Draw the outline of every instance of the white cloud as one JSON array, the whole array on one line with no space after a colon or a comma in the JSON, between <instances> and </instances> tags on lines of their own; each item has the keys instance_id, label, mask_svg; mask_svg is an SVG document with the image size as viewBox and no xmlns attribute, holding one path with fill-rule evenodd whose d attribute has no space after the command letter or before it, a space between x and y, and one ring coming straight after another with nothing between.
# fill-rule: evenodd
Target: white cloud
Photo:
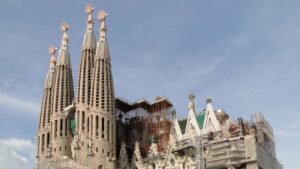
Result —
<instances>
[{"instance_id":1,"label":"white cloud","mask_svg":"<svg viewBox=\"0 0 300 169\"><path fill-rule=\"evenodd\" d=\"M3 107L8 108L14 110L22 110L24 112L31 112L35 114L39 111L40 107L39 104L37 104L33 102L26 100L24 100L17 98L11 96L3 93L0 93L0 107Z\"/></svg>"},{"instance_id":2,"label":"white cloud","mask_svg":"<svg viewBox=\"0 0 300 169\"><path fill-rule=\"evenodd\" d=\"M19 149L34 149L35 145L29 140L23 139L11 138L9 139L0 139L0 145L9 147Z\"/></svg>"},{"instance_id":3,"label":"white cloud","mask_svg":"<svg viewBox=\"0 0 300 169\"><path fill-rule=\"evenodd\" d=\"M21 155L15 151L12 150L11 152L13 156L22 161L23 162L27 163L28 161L29 160L25 157Z\"/></svg>"},{"instance_id":4,"label":"white cloud","mask_svg":"<svg viewBox=\"0 0 300 169\"><path fill-rule=\"evenodd\" d=\"M13 138L8 138L10 139L0 139L0 162L1 168L10 169L17 169L15 168L22 169L26 169L33 168L34 162L34 158L36 149L34 144L30 140Z\"/></svg>"}]
</instances>

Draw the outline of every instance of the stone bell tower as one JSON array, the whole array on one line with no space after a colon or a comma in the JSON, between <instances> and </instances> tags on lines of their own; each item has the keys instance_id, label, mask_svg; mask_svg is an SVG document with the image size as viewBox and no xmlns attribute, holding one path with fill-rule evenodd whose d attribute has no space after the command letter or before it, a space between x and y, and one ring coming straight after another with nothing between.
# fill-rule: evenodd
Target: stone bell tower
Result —
<instances>
[{"instance_id":1,"label":"stone bell tower","mask_svg":"<svg viewBox=\"0 0 300 169\"><path fill-rule=\"evenodd\" d=\"M100 22L100 30L99 28L100 37L96 45L93 29L94 22L92 17L92 13L94 9L93 5L87 4L85 10L88 16L87 23L87 28L85 33L82 47L78 81L78 94L76 102L76 111L75 115L76 121L76 133L77 145L74 149L74 159L80 164L94 169L115 168L116 150L116 133L115 106L115 102L113 82L109 49L107 41L105 20L108 15L105 11L100 11L98 14L98 18Z\"/></svg>"},{"instance_id":2,"label":"stone bell tower","mask_svg":"<svg viewBox=\"0 0 300 169\"><path fill-rule=\"evenodd\" d=\"M47 156L48 149L50 148L50 127L52 104L53 83L56 63L55 54L56 50L54 46L50 46L49 48L49 52L51 57L49 67L46 78L44 88L44 93L42 101L40 116L39 122L38 137L38 141L37 158L39 162L44 160Z\"/></svg>"},{"instance_id":3,"label":"stone bell tower","mask_svg":"<svg viewBox=\"0 0 300 169\"><path fill-rule=\"evenodd\" d=\"M68 126L70 120L64 115L63 111L67 106L71 105L74 97L73 82L71 65L70 56L68 48L69 37L67 33L69 26L65 22L61 26L61 30L63 34L61 41L61 46L59 50L58 59L55 70L53 88L52 108L51 129L51 134L52 154L54 157L59 156L71 156L70 144L72 140L73 136L72 136Z\"/></svg>"},{"instance_id":4,"label":"stone bell tower","mask_svg":"<svg viewBox=\"0 0 300 169\"><path fill-rule=\"evenodd\" d=\"M94 67L92 75L92 83L90 111L87 121L87 130L89 141L88 161L90 162L93 168L115 168L116 150L116 130L115 107L115 99L110 57L109 48L107 41L105 20L108 15L105 11L100 11L98 14L98 18L100 22L100 37L97 43L96 52L94 60Z\"/></svg>"}]
</instances>

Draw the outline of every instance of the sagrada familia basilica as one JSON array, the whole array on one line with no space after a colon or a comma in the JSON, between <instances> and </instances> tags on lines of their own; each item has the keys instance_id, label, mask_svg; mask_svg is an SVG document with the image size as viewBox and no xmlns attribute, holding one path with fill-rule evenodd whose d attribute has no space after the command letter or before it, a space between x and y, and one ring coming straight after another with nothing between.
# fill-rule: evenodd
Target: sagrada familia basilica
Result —
<instances>
[{"instance_id":1,"label":"sagrada familia basilica","mask_svg":"<svg viewBox=\"0 0 300 169\"><path fill-rule=\"evenodd\" d=\"M39 121L37 149L37 162L35 168L42 169L182 169L283 169L276 157L275 141L272 129L261 113L253 113L248 120L243 118L233 119L222 109L214 110L211 98L207 98L204 110L199 112L195 111L194 95L190 95L185 119L177 119L175 110L171 102L166 97L158 96L151 102L143 99L134 103L130 103L115 97L111 64L111 58L106 34L107 30L106 23L107 13L103 11L98 12L100 38L96 41L93 28L94 22L92 15L94 8L91 4L87 4L85 10L87 17L87 25L82 44L76 97L74 93L72 70L69 49L69 38L68 33L69 25L64 22L61 26L62 36L61 45L58 51L58 59L56 59L56 48L52 46L48 47L51 58L48 72L46 77Z\"/></svg>"}]
</instances>

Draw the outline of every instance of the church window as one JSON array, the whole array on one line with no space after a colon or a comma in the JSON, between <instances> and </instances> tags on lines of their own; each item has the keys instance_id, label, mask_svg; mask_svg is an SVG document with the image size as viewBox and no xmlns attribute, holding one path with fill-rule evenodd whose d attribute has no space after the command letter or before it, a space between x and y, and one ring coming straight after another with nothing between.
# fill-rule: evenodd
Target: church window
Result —
<instances>
[{"instance_id":1,"label":"church window","mask_svg":"<svg viewBox=\"0 0 300 169\"><path fill-rule=\"evenodd\" d=\"M68 120L69 119L65 119L65 136L67 136L67 134L68 128L67 130L68 126L68 122L67 124Z\"/></svg>"},{"instance_id":2,"label":"church window","mask_svg":"<svg viewBox=\"0 0 300 169\"><path fill-rule=\"evenodd\" d=\"M82 115L82 123L81 128L82 126L82 131L86 130L85 129L84 127L85 121L85 112L83 110Z\"/></svg>"},{"instance_id":3,"label":"church window","mask_svg":"<svg viewBox=\"0 0 300 169\"><path fill-rule=\"evenodd\" d=\"M42 134L42 153L44 150L44 148L45 136L46 135Z\"/></svg>"},{"instance_id":4,"label":"church window","mask_svg":"<svg viewBox=\"0 0 300 169\"><path fill-rule=\"evenodd\" d=\"M55 133L54 131L55 135L53 136L57 137L57 120L55 120L55 124L54 126L55 130L54 128Z\"/></svg>"},{"instance_id":5,"label":"church window","mask_svg":"<svg viewBox=\"0 0 300 169\"><path fill-rule=\"evenodd\" d=\"M48 131L47 136L47 147L49 147L50 141L50 133Z\"/></svg>"},{"instance_id":6,"label":"church window","mask_svg":"<svg viewBox=\"0 0 300 169\"><path fill-rule=\"evenodd\" d=\"M89 116L87 119L87 131L89 134Z\"/></svg>"},{"instance_id":7,"label":"church window","mask_svg":"<svg viewBox=\"0 0 300 169\"><path fill-rule=\"evenodd\" d=\"M94 121L93 118L94 120L93 115L91 115L91 135L93 135L93 132L94 128L93 130L94 126L93 125Z\"/></svg>"},{"instance_id":8,"label":"church window","mask_svg":"<svg viewBox=\"0 0 300 169\"><path fill-rule=\"evenodd\" d=\"M99 116L96 116L96 136L100 135L99 134L99 130L98 132L99 128Z\"/></svg>"},{"instance_id":9,"label":"church window","mask_svg":"<svg viewBox=\"0 0 300 169\"><path fill-rule=\"evenodd\" d=\"M60 136L62 136L63 124L63 119L60 119Z\"/></svg>"},{"instance_id":10,"label":"church window","mask_svg":"<svg viewBox=\"0 0 300 169\"><path fill-rule=\"evenodd\" d=\"M104 138L104 118L102 116L102 122L101 120L102 126L102 138Z\"/></svg>"},{"instance_id":11,"label":"church window","mask_svg":"<svg viewBox=\"0 0 300 169\"><path fill-rule=\"evenodd\" d=\"M109 133L110 135L109 130L110 121L108 119L107 124L107 139L109 142Z\"/></svg>"}]
</instances>

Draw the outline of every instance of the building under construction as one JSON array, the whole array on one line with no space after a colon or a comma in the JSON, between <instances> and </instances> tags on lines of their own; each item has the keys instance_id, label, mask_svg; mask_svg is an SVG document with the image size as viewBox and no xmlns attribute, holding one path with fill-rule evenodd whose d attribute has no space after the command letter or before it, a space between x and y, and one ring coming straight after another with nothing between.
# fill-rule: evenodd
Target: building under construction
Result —
<instances>
[{"instance_id":1,"label":"building under construction","mask_svg":"<svg viewBox=\"0 0 300 169\"><path fill-rule=\"evenodd\" d=\"M117 129L117 143L125 142L129 153L130 152L131 155L134 149L135 142L139 142L142 148L140 149L142 156L146 157L150 147L151 143L157 142L158 150L163 152L169 143L170 130L172 122L171 113L173 110L173 106L170 101L163 97L158 96L153 103L150 103L145 100L141 100L135 103L131 104L128 103L119 99L116 99L116 107Z\"/></svg>"},{"instance_id":2,"label":"building under construction","mask_svg":"<svg viewBox=\"0 0 300 169\"><path fill-rule=\"evenodd\" d=\"M98 18L100 25L98 42L96 42L93 29L93 12L94 8L91 4L87 4L85 10L87 17L87 25L83 40L78 75L77 95L74 94L73 80L69 49L69 37L68 33L69 25L64 22L61 26L62 35L57 62L56 57L56 49L53 45L48 48L51 58L44 88L44 94L42 100L37 138L37 161L36 168L43 169L170 169L283 169L276 157L275 146L275 141L272 129L261 113L255 113L249 120L241 118L233 119L222 109L215 111L212 105L212 99L207 97L206 106L200 107L200 111L196 111L193 94L189 96L189 101L185 119L178 120L172 103L166 97L156 97L154 101L141 100L134 103L130 103L115 97L111 64L111 60L106 33L106 18L108 14L104 11L99 11Z\"/></svg>"},{"instance_id":3,"label":"building under construction","mask_svg":"<svg viewBox=\"0 0 300 169\"><path fill-rule=\"evenodd\" d=\"M146 110L135 110L133 114L127 119L120 116L121 121L120 125L124 128L118 136L121 140L118 162L119 168L160 169L282 169L282 165L278 161L276 157L275 146L275 141L272 129L261 113L253 113L249 119L239 118L235 119L231 119L227 113L222 109L215 111L212 106L212 99L208 97L206 107L202 112L195 112L194 97L195 96L191 95L188 107L188 118L177 120L176 115L176 111L172 108L172 104L166 99L159 97L154 103L150 104L144 101L138 102L130 105L117 99L117 104L132 107L122 111L121 114L125 114L137 108L138 109L144 106L149 108ZM158 103L161 105L156 108L148 109ZM133 135L137 137L131 136L135 131L140 131ZM143 134L147 132L147 137ZM123 126L131 126L128 128Z\"/></svg>"}]
</instances>

